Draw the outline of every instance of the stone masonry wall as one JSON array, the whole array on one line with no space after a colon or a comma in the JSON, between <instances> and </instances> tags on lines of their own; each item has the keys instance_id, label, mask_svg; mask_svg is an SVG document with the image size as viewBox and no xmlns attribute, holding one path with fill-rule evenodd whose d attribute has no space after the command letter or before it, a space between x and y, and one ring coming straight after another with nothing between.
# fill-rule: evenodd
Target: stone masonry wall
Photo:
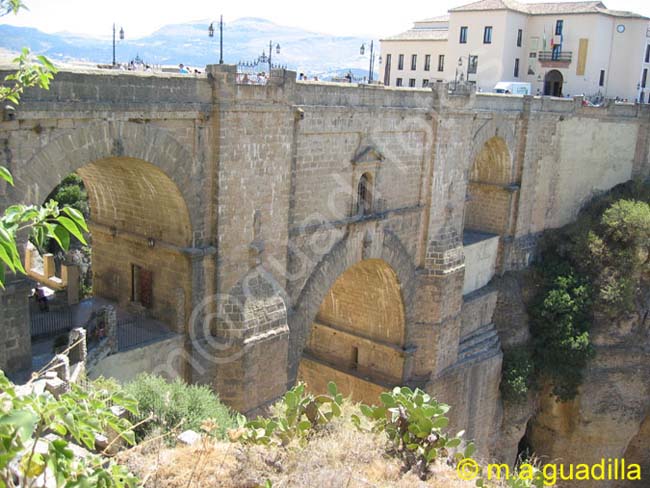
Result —
<instances>
[{"instance_id":1,"label":"stone masonry wall","mask_svg":"<svg viewBox=\"0 0 650 488\"><path fill-rule=\"evenodd\" d=\"M497 160L508 196L489 197L480 221L492 220L501 241L496 272L526 264L539 231L566 223L589 196L636 174L647 174L649 108L614 104L599 109L582 107L580 99L570 100L449 92L443 83L429 91L357 85L296 82L294 72L276 71L267 86L236 85L233 66L210 66L202 76L60 72L49 91L28 90L14 116L0 122L0 162L16 174L16 188L0 187L0 209L13 202L40 203L64 176L78 170L97 184L89 184L101 229L96 245L99 276L113 263L124 271L133 259L154 270L154 303L162 304L157 315L172 318L178 332L200 324L234 293L245 293L242 283L252 271L263 273L269 284L268 295L244 298L248 312L230 323L237 336L231 345L235 359L226 364L203 357L211 366L194 375L187 373L199 350L187 339L184 377L214 385L231 404L247 411L273 400L294 380L319 309L338 277L360 261L382 259L396 274L404 308L403 341L393 345L403 362L402 382L440 391L456 404L456 419L469 425L477 439L488 439L495 423L501 358L498 342L471 358L475 336L494 340L490 328L462 321L464 265L462 243L470 169L486 145L490 148L481 165ZM8 336L21 327L20 352L28 351L26 315L20 313L23 299L4 296L1 330ZM251 315L262 314L267 299L287 313L267 334L253 334ZM365 214L358 214L358 184L363 174L368 178L371 204ZM102 161L112 161L130 184L119 189ZM222 317L205 329L218 336L225 330ZM111 237L113 227L124 236L137 235L138 243ZM326 368L311 368L325 384ZM120 294L129 277L120 274ZM143 201L141 221L133 212ZM372 393L379 381L366 388Z\"/></svg>"}]
</instances>

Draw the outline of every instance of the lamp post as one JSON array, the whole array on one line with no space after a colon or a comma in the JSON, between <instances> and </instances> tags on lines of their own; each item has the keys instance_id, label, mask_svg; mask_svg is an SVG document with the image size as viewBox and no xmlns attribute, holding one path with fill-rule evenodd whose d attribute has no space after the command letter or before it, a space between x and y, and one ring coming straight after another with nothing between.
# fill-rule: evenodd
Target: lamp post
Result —
<instances>
[{"instance_id":1,"label":"lamp post","mask_svg":"<svg viewBox=\"0 0 650 488\"><path fill-rule=\"evenodd\" d=\"M258 59L259 63L264 63L268 62L269 70L269 76L270 76L272 68L272 62L273 42L269 40L269 54L267 58L266 54L264 50L262 54ZM277 43L275 48L276 54L280 55L280 51L281 49L279 43Z\"/></svg>"},{"instance_id":2,"label":"lamp post","mask_svg":"<svg viewBox=\"0 0 650 488\"><path fill-rule=\"evenodd\" d=\"M114 22L113 25L113 45L112 43L113 51L113 55L112 64L114 68L116 65L116 26ZM119 38L120 40L124 40L124 32L123 28L120 28L119 34Z\"/></svg>"},{"instance_id":3,"label":"lamp post","mask_svg":"<svg viewBox=\"0 0 650 488\"><path fill-rule=\"evenodd\" d=\"M223 64L223 15L221 15L220 18L219 26L220 36L220 49L219 64ZM209 37L214 37L214 28L213 23L211 23L208 30L209 34Z\"/></svg>"},{"instance_id":4,"label":"lamp post","mask_svg":"<svg viewBox=\"0 0 650 488\"><path fill-rule=\"evenodd\" d=\"M374 49L374 43L371 39L370 48L369 73L368 78L368 84L372 83L373 79L374 63L375 58ZM360 48L360 54L363 56L365 53L365 43L363 43ZM381 64L381 59L380 62Z\"/></svg>"}]
</instances>

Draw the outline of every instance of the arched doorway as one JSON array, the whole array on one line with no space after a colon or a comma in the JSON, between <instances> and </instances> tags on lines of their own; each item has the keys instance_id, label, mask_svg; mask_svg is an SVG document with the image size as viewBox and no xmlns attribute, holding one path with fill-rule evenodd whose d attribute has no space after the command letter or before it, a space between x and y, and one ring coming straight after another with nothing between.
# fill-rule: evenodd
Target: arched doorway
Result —
<instances>
[{"instance_id":1,"label":"arched doorway","mask_svg":"<svg viewBox=\"0 0 650 488\"><path fill-rule=\"evenodd\" d=\"M563 76L560 71L556 70L551 70L546 73L544 80L544 95L552 96L557 97L562 97Z\"/></svg>"},{"instance_id":2,"label":"arched doorway","mask_svg":"<svg viewBox=\"0 0 650 488\"><path fill-rule=\"evenodd\" d=\"M345 395L351 395L354 400L375 403L379 393L390 387L402 383L404 375L404 364L405 316L400 284L394 270L382 259L366 259L352 266L339 276L326 294L314 319L299 367L298 379L306 382L311 391L325 391L328 381L334 381Z\"/></svg>"}]
</instances>

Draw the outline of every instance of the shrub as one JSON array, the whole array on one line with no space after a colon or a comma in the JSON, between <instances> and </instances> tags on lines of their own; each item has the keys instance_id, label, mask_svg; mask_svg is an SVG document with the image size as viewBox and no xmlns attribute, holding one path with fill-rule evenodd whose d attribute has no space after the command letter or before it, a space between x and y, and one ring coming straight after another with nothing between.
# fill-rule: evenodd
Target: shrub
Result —
<instances>
[{"instance_id":1,"label":"shrub","mask_svg":"<svg viewBox=\"0 0 650 488\"><path fill-rule=\"evenodd\" d=\"M137 480L126 468L100 456L91 454L80 458L74 456L71 446L72 442L94 451L96 436L112 430L128 443L135 442L131 424L125 419L117 417L107 405L108 401L116 405L120 405L136 415L137 409L133 399L119 391L108 392L95 388L92 383L85 389L73 384L71 389L57 398L46 391L19 395L15 387L0 370L0 487L31 486L50 486L116 488L135 488ZM42 446L37 450L31 447L36 445Z\"/></svg>"},{"instance_id":2,"label":"shrub","mask_svg":"<svg viewBox=\"0 0 650 488\"><path fill-rule=\"evenodd\" d=\"M89 218L89 211L88 196L82 179L77 174L73 173L65 177L50 195L47 200L52 199L56 201L61 205L65 205L70 206L78 210L83 214L85 218Z\"/></svg>"},{"instance_id":3,"label":"shrub","mask_svg":"<svg viewBox=\"0 0 650 488\"><path fill-rule=\"evenodd\" d=\"M522 402L527 398L528 392L532 385L533 378L534 366L532 355L529 349L525 347L515 347L504 352L502 371L502 378L500 387L504 400L516 403Z\"/></svg>"},{"instance_id":4,"label":"shrub","mask_svg":"<svg viewBox=\"0 0 650 488\"><path fill-rule=\"evenodd\" d=\"M201 385L189 385L178 379L168 383L163 377L148 374L141 374L133 381L125 386L125 391L134 397L138 402L140 414L137 423L151 416L151 420L144 423L136 428L136 434L140 440L152 432L190 429L199 432L204 421L211 420L218 426L211 432L218 437L224 438L228 430L236 426L236 418L232 411L220 401L217 396L209 387Z\"/></svg>"},{"instance_id":5,"label":"shrub","mask_svg":"<svg viewBox=\"0 0 650 488\"><path fill-rule=\"evenodd\" d=\"M538 373L550 379L553 385L553 393L562 401L574 398L582 379L582 372L588 360L594 354L589 339L589 330L591 323L591 290L588 284L573 273L565 275L558 276L539 298L532 308L533 314L531 324L531 331L533 338L535 367Z\"/></svg>"},{"instance_id":6,"label":"shrub","mask_svg":"<svg viewBox=\"0 0 650 488\"><path fill-rule=\"evenodd\" d=\"M377 406L360 405L361 413L373 423L372 431L386 433L394 451L403 461L407 470L414 469L422 480L427 478L429 464L439 458L450 458L451 450L460 446L463 433L459 433L455 436L450 436L444 431L450 420L444 415L451 409L448 405L439 403L428 394L417 388L413 390L407 387L396 387L390 392L380 394L381 405ZM458 452L453 456L457 460L472 456L475 446L470 442L463 453ZM357 416L352 416L353 422L361 429L361 419Z\"/></svg>"},{"instance_id":7,"label":"shrub","mask_svg":"<svg viewBox=\"0 0 650 488\"><path fill-rule=\"evenodd\" d=\"M243 443L268 445L273 444L286 446L294 440L304 445L311 433L330 422L335 418L341 416L341 407L344 397L339 393L335 384L331 381L328 385L328 394L315 395L306 392L304 383L300 383L286 393L283 397L275 406L276 414L269 418L258 417L257 419L245 423L240 421L242 425L238 432L231 434Z\"/></svg>"},{"instance_id":8,"label":"shrub","mask_svg":"<svg viewBox=\"0 0 650 488\"><path fill-rule=\"evenodd\" d=\"M590 341L589 331L595 315L615 318L634 310L642 276L650 270L650 184L634 181L614 188L609 194L598 197L586 205L575 222L563 228L547 232L541 243L541 260L537 267L541 285L529 308L535 370L535 377L543 377L551 382L554 394L561 400L569 400L575 397L582 379L582 372L593 351ZM513 372L504 369L504 384L507 392L512 379L505 376Z\"/></svg>"}]
</instances>

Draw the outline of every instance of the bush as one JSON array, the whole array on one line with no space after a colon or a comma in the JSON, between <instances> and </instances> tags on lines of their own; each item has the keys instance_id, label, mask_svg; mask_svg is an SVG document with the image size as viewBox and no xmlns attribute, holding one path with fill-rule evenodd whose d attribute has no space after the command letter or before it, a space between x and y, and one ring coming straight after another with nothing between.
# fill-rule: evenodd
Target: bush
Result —
<instances>
[{"instance_id":1,"label":"bush","mask_svg":"<svg viewBox=\"0 0 650 488\"><path fill-rule=\"evenodd\" d=\"M255 420L244 423L241 418L241 428L231 434L233 438L237 438L241 443L268 445L272 444L285 446L295 440L304 445L310 436L316 429L325 425L341 415L342 396L333 382L329 382L328 387L329 395L315 395L306 392L304 383L300 383L286 393L275 405L276 414L269 418L259 417Z\"/></svg>"},{"instance_id":2,"label":"bush","mask_svg":"<svg viewBox=\"0 0 650 488\"><path fill-rule=\"evenodd\" d=\"M533 379L534 365L532 355L529 349L525 347L515 347L504 352L502 371L502 378L500 387L503 398L507 401L515 403L519 403L525 400L532 385Z\"/></svg>"},{"instance_id":3,"label":"bush","mask_svg":"<svg viewBox=\"0 0 650 488\"><path fill-rule=\"evenodd\" d=\"M372 431L385 432L396 455L402 459L407 470L414 469L421 479L426 479L429 474L428 465L438 459L454 460L458 461L471 456L475 449L472 443L466 446L464 453L458 452L451 458L451 450L458 448L461 443L462 431L455 436L450 436L444 431L450 420L444 415L451 409L448 405L439 403L429 395L418 388L412 390L407 387L396 387L390 392L380 394L381 405L377 406L360 405L361 413L373 423ZM352 416L352 421L361 429L361 419L357 416Z\"/></svg>"},{"instance_id":4,"label":"bush","mask_svg":"<svg viewBox=\"0 0 650 488\"><path fill-rule=\"evenodd\" d=\"M152 416L151 420L144 423L136 428L137 438L142 439L153 432L167 432L173 430L185 430L189 429L199 432L204 421L211 420L218 425L211 433L220 438L225 438L227 431L237 425L235 414L229 408L219 401L218 397L209 387L201 385L189 385L178 379L172 382L167 382L163 377L147 374L141 374L133 381L125 386L125 390L138 401L140 416L135 423Z\"/></svg>"},{"instance_id":5,"label":"bush","mask_svg":"<svg viewBox=\"0 0 650 488\"><path fill-rule=\"evenodd\" d=\"M609 194L598 197L586 205L575 222L563 228L547 232L540 245L541 259L536 269L541 282L537 295L529 307L535 371L535 376L550 380L555 395L561 400L569 400L575 397L582 379L582 371L593 353L589 333L594 316L606 316L613 320L634 310L641 279L650 268L650 183L634 181L614 188ZM524 386L516 380L517 373L504 368L504 385L508 394L515 394Z\"/></svg>"},{"instance_id":6,"label":"bush","mask_svg":"<svg viewBox=\"0 0 650 488\"><path fill-rule=\"evenodd\" d=\"M133 399L119 391L108 392L91 383L85 389L73 383L70 390L56 397L46 391L39 393L36 388L30 393L21 395L0 369L0 487L23 487L40 486L47 481L47 486L118 488L135 488L138 481L126 468L101 455L90 454L79 458L74 456L70 445L74 443L94 452L96 445L96 436L113 430L127 443L133 444L134 438L131 424L125 419L117 417L109 407L108 403L121 406L137 415L137 407ZM40 449L32 449L37 444Z\"/></svg>"},{"instance_id":7,"label":"bush","mask_svg":"<svg viewBox=\"0 0 650 488\"><path fill-rule=\"evenodd\" d=\"M52 199L56 201L61 205L66 205L74 208L78 210L83 214L85 218L89 218L89 211L88 196L82 179L77 175L73 173L64 178L61 182L50 195L47 200Z\"/></svg>"}]
</instances>

